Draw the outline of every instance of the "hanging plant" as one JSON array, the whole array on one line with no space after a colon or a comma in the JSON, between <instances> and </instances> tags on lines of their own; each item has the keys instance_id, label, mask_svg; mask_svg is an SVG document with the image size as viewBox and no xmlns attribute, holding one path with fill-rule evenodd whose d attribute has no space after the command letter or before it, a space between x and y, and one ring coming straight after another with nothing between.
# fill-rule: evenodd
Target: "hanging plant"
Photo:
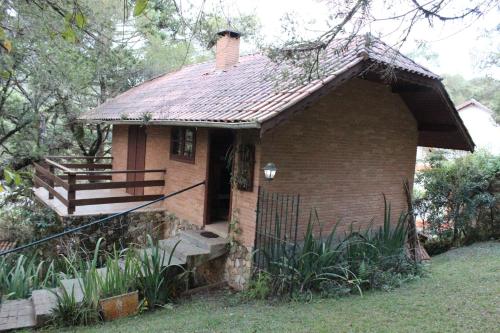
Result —
<instances>
[{"instance_id":1,"label":"hanging plant","mask_svg":"<svg viewBox=\"0 0 500 333\"><path fill-rule=\"evenodd\" d=\"M247 191L253 191L253 179L255 159L255 146L252 144L240 144L235 147L234 145L229 149L227 155L226 154L227 167L231 172L231 182L238 190ZM235 155L238 159L235 165Z\"/></svg>"}]
</instances>

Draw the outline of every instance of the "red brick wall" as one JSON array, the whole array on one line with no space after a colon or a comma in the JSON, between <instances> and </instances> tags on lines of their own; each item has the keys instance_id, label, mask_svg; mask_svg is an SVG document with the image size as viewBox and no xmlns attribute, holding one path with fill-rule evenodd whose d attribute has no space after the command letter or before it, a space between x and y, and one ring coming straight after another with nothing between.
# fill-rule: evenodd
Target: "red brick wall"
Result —
<instances>
[{"instance_id":1,"label":"red brick wall","mask_svg":"<svg viewBox=\"0 0 500 333\"><path fill-rule=\"evenodd\" d=\"M262 165L272 161L277 165L278 172L273 183L263 182L264 189L272 191L301 194L301 212L302 234L308 221L309 212L312 207L317 209L321 222L330 226L340 220L343 227L353 223L355 227L367 228L373 218L376 225L382 223L383 211L383 192L392 204L393 217L396 218L406 207L402 182L404 178L413 181L418 131L416 121L398 95L392 93L385 85L354 79L322 99L313 107L295 116L286 123L265 134L262 139L261 158ZM261 179L264 173L260 172Z\"/></svg>"},{"instance_id":2,"label":"red brick wall","mask_svg":"<svg viewBox=\"0 0 500 333\"><path fill-rule=\"evenodd\" d=\"M301 210L302 232L305 228L311 207L317 208L322 223L331 225L340 220L344 226L354 223L355 227L366 228L374 217L374 223L381 223L383 214L382 192L386 194L392 205L395 219L405 207L405 199L402 184L403 179L413 180L417 139L417 125L413 117L398 95L392 94L386 86L357 79L351 81L322 99L314 106L292 118L287 122L269 132L260 140L256 137L256 156L254 190L250 192L234 190L232 197L232 210L236 212L242 231L241 240L246 247L253 245L255 229L255 213L257 198L257 189L260 183L267 190L288 193L301 193ZM166 185L162 193L169 193L205 179L208 145L208 129L199 128L197 132L196 159L194 164L170 160L170 126L147 126L146 168L166 168ZM195 224L203 225L205 190L203 186L166 201L165 207L182 219L186 219ZM126 169L127 126L113 126L113 167ZM269 183L263 180L262 166L271 161L279 168L275 181ZM155 193L150 189L145 193Z\"/></svg>"},{"instance_id":3,"label":"red brick wall","mask_svg":"<svg viewBox=\"0 0 500 333\"><path fill-rule=\"evenodd\" d=\"M113 170L127 170L128 134L128 126L124 125L114 125L112 132L112 153L113 159L112 166ZM112 178L114 182L115 181L126 181L126 174L113 174Z\"/></svg>"},{"instance_id":4,"label":"red brick wall","mask_svg":"<svg viewBox=\"0 0 500 333\"><path fill-rule=\"evenodd\" d=\"M255 142L255 153L254 178L253 191L242 191L233 189L231 206L232 206L233 217L239 221L239 227L241 228L240 241L247 246L252 246L254 241L256 216L257 196L258 189L260 182L259 175L261 171L260 155L261 147L259 143L257 131L239 131L237 138L237 143L246 142Z\"/></svg>"},{"instance_id":5,"label":"red brick wall","mask_svg":"<svg viewBox=\"0 0 500 333\"><path fill-rule=\"evenodd\" d=\"M234 65L238 62L239 58L239 52L240 38L234 38L226 35L219 38L216 45L216 69L222 70Z\"/></svg>"},{"instance_id":6,"label":"red brick wall","mask_svg":"<svg viewBox=\"0 0 500 333\"><path fill-rule=\"evenodd\" d=\"M195 163L186 163L173 160L170 159L170 126L147 126L146 131L147 138L146 145L146 169L157 169L166 168L165 178L166 184L164 188L157 187L145 189L145 194L170 193L204 180L206 176L207 146L208 130L203 128L197 129L196 138L196 148ZM205 190L204 185L184 193L166 200L163 205L168 211L173 213L179 218L188 220L191 224L203 225ZM113 134L112 153L114 158L113 163L113 169L126 169L128 136L128 125L115 125L113 129ZM161 174L157 173L146 174L146 180L155 179L161 179ZM126 180L124 176L120 176L122 180Z\"/></svg>"}]
</instances>

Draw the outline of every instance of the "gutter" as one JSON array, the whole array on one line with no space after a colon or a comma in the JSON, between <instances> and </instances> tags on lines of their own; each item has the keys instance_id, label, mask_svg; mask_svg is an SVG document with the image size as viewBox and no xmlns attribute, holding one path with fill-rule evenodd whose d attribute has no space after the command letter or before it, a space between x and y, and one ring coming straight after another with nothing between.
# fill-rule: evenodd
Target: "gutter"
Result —
<instances>
[{"instance_id":1,"label":"gutter","mask_svg":"<svg viewBox=\"0 0 500 333\"><path fill-rule=\"evenodd\" d=\"M260 123L255 121L251 122L217 122L195 121L179 121L157 120L152 120L147 122L140 120L109 120L87 119L79 119L76 121L91 124L101 124L124 125L154 125L173 126L196 127L218 128L239 129L258 129L262 126Z\"/></svg>"}]
</instances>

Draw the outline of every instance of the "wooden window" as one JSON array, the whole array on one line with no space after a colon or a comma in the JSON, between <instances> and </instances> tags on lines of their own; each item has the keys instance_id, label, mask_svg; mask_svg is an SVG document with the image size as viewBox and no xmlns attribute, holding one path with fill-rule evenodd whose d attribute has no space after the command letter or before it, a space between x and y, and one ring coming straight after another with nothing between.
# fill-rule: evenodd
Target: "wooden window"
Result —
<instances>
[{"instance_id":1,"label":"wooden window","mask_svg":"<svg viewBox=\"0 0 500 333\"><path fill-rule=\"evenodd\" d=\"M178 127L173 127L171 131L171 145L170 158L176 160L194 163L195 157L196 136L196 132L194 128Z\"/></svg>"}]
</instances>

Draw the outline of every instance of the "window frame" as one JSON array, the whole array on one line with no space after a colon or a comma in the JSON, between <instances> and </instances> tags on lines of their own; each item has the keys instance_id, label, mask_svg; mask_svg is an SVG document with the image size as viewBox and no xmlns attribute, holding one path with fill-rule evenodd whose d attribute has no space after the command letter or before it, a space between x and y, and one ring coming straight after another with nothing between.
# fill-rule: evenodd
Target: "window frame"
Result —
<instances>
[{"instance_id":1,"label":"window frame","mask_svg":"<svg viewBox=\"0 0 500 333\"><path fill-rule=\"evenodd\" d=\"M192 127L185 127L179 126L177 127L172 127L170 135L170 159L173 160L188 163L195 164L196 148L196 129ZM192 156L190 157L184 155L186 146L186 131L191 130L193 134L192 145ZM180 149L180 154L174 153L174 134L177 130L179 134L179 140L178 138Z\"/></svg>"}]
</instances>

